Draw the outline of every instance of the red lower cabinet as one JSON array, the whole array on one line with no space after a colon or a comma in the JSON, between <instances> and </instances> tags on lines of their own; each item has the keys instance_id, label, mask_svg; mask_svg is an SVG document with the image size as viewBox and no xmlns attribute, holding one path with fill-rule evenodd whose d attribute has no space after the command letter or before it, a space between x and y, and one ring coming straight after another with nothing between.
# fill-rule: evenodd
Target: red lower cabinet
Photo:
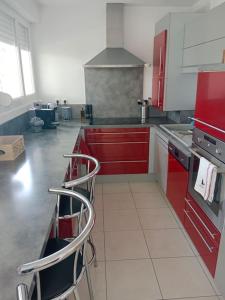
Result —
<instances>
[{"instance_id":1,"label":"red lower cabinet","mask_svg":"<svg viewBox=\"0 0 225 300\"><path fill-rule=\"evenodd\" d=\"M188 180L188 171L169 153L168 167L167 188L167 197L170 202L172 205L183 225L184 223L184 215L185 201L185 197L187 192Z\"/></svg>"},{"instance_id":2,"label":"red lower cabinet","mask_svg":"<svg viewBox=\"0 0 225 300\"><path fill-rule=\"evenodd\" d=\"M98 175L134 174L148 173L149 157L149 144L150 128L90 128L85 130L85 141L90 151L90 154L98 159L101 165L101 169Z\"/></svg>"},{"instance_id":3,"label":"red lower cabinet","mask_svg":"<svg viewBox=\"0 0 225 300\"><path fill-rule=\"evenodd\" d=\"M185 207L184 211L185 215L184 220L184 226L194 244L213 277L215 276L215 272L218 254L220 240L221 234L207 216L189 194L185 201Z\"/></svg>"}]
</instances>

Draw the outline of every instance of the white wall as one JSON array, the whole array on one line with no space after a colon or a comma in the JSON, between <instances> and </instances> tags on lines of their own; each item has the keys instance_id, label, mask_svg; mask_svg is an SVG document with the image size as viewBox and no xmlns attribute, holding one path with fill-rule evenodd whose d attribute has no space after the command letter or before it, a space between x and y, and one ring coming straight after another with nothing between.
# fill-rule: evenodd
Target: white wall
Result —
<instances>
[{"instance_id":1,"label":"white wall","mask_svg":"<svg viewBox=\"0 0 225 300\"><path fill-rule=\"evenodd\" d=\"M106 25L105 4L97 0L87 1L89 0L83 0L70 5L56 6L46 6L42 8L41 19L39 24L35 24L33 28L35 57L35 63L38 87L40 98L46 100L66 99L71 103L85 103L84 73L83 66L85 63L105 48Z\"/></svg>"},{"instance_id":2,"label":"white wall","mask_svg":"<svg viewBox=\"0 0 225 300\"><path fill-rule=\"evenodd\" d=\"M106 29L105 20L106 16L105 11L105 6L101 0L84 0L81 4L76 3L69 5L44 6L42 10L40 24L35 24L33 32L34 36L37 78L40 98L44 100L67 99L71 103L85 103L85 94L83 64L100 52L105 46L105 39ZM152 64L154 30L155 24L158 20L169 12L176 11L184 11L186 8L131 6L125 6L124 15L125 48L145 61ZM152 95L152 68L147 68L145 71L144 98Z\"/></svg>"},{"instance_id":3,"label":"white wall","mask_svg":"<svg viewBox=\"0 0 225 300\"><path fill-rule=\"evenodd\" d=\"M173 12L188 11L184 8L170 7L160 7L138 6L125 6L124 30L125 34L125 48L146 62L152 64L153 56L153 49L155 30L155 23L158 21L169 12ZM144 85L144 99L152 96L152 67L145 68Z\"/></svg>"}]
</instances>

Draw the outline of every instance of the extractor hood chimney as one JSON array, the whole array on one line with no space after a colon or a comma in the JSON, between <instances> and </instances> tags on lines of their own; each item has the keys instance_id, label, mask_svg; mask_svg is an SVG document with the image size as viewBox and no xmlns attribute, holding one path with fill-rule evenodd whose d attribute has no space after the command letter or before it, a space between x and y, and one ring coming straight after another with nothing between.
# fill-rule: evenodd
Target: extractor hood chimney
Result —
<instances>
[{"instance_id":1,"label":"extractor hood chimney","mask_svg":"<svg viewBox=\"0 0 225 300\"><path fill-rule=\"evenodd\" d=\"M106 42L107 48L105 49L83 66L86 68L104 68L135 67L144 67L144 61L143 61L128 51L124 49L124 4L120 3L107 3L106 6Z\"/></svg>"}]
</instances>

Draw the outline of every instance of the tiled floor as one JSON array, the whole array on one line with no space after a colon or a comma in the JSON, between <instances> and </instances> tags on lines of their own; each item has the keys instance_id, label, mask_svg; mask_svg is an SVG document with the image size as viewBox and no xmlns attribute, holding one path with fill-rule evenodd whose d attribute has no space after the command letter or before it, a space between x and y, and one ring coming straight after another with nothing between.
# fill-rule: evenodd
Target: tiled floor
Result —
<instances>
[{"instance_id":1,"label":"tiled floor","mask_svg":"<svg viewBox=\"0 0 225 300\"><path fill-rule=\"evenodd\" d=\"M155 182L128 182L124 183L114 183L96 184L96 199L95 208L97 216L93 236L97 249L98 268L91 266L95 300L145 300L172 299L213 300L221 299L207 270L202 264L197 252L175 216L173 211ZM82 282L80 290L80 300L89 300L85 282Z\"/></svg>"}]
</instances>

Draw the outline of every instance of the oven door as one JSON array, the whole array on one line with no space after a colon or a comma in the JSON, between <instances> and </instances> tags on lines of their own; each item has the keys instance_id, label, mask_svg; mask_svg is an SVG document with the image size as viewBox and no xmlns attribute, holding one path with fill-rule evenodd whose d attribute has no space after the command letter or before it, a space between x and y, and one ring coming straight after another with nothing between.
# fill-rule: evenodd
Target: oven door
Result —
<instances>
[{"instance_id":1,"label":"oven door","mask_svg":"<svg viewBox=\"0 0 225 300\"><path fill-rule=\"evenodd\" d=\"M190 163L189 175L188 192L192 197L198 204L210 219L220 232L222 231L224 220L225 188L225 172L225 165L213 157L208 153L202 149L197 146L193 145L193 147L191 150L192 153ZM203 198L194 188L196 181L199 168L200 161L200 157L204 157L218 167L219 171L217 175L216 185L214 194L214 198L212 203L207 202Z\"/></svg>"}]
</instances>

